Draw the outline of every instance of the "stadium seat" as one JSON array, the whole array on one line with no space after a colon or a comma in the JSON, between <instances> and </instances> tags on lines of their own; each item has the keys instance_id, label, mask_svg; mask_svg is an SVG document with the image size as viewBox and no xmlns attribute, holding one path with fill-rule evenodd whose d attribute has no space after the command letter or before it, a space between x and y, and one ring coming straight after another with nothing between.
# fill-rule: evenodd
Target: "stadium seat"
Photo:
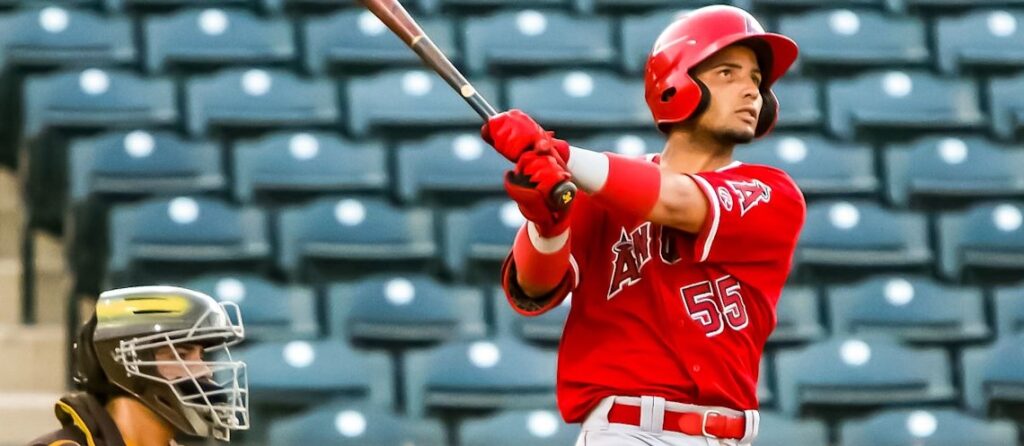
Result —
<instances>
[{"instance_id":1,"label":"stadium seat","mask_svg":"<svg viewBox=\"0 0 1024 446\"><path fill-rule=\"evenodd\" d=\"M828 440L828 429L823 422L812 419L794 419L775 412L761 410L759 414L760 422L756 442L757 446L790 446L794 445L809 446L827 446L831 444Z\"/></svg>"},{"instance_id":2,"label":"stadium seat","mask_svg":"<svg viewBox=\"0 0 1024 446\"><path fill-rule=\"evenodd\" d=\"M783 16L779 21L779 32L795 40L800 47L801 65L830 66L841 67L922 65L930 61L925 23L919 17L894 15L875 10L859 9L816 9L802 14Z\"/></svg>"},{"instance_id":3,"label":"stadium seat","mask_svg":"<svg viewBox=\"0 0 1024 446\"><path fill-rule=\"evenodd\" d=\"M649 132L639 133L606 132L592 133L585 138L569 141L571 145L599 152L613 152L630 156L639 156L654 153L660 153L666 145L666 137L653 128Z\"/></svg>"},{"instance_id":4,"label":"stadium seat","mask_svg":"<svg viewBox=\"0 0 1024 446\"><path fill-rule=\"evenodd\" d=\"M337 340L308 341L297 340L284 342L247 343L236 355L246 363L252 404L297 407L308 407L337 398L365 401L382 404L390 404L393 393L391 386L392 366L386 354L356 350Z\"/></svg>"},{"instance_id":5,"label":"stadium seat","mask_svg":"<svg viewBox=\"0 0 1024 446\"><path fill-rule=\"evenodd\" d=\"M324 17L314 16L301 26L305 48L303 63L307 71L318 74L327 72L333 66L361 68L396 65L417 66L422 63L416 54L396 36L375 16L367 10L355 9L344 9ZM461 58L455 42L453 26L448 19L432 18L416 19L422 29L450 60L457 61Z\"/></svg>"},{"instance_id":6,"label":"stadium seat","mask_svg":"<svg viewBox=\"0 0 1024 446\"><path fill-rule=\"evenodd\" d=\"M779 409L790 416L815 408L841 411L882 405L905 404L928 404L951 403L956 393L952 384L950 364L945 352L940 349L912 349L902 346L889 338L880 336L864 336L859 338L839 337L817 343L796 351L782 351L777 354L775 363L779 397Z\"/></svg>"},{"instance_id":7,"label":"stadium seat","mask_svg":"<svg viewBox=\"0 0 1024 446\"><path fill-rule=\"evenodd\" d=\"M439 128L478 128L483 121L436 73L417 69L392 71L350 79L347 84L348 102L348 129L354 136L363 136L379 126L392 131L398 128L407 130L428 128L434 132ZM470 79L474 88L496 108L502 108L498 102L497 90L491 82Z\"/></svg>"},{"instance_id":8,"label":"stadium seat","mask_svg":"<svg viewBox=\"0 0 1024 446\"><path fill-rule=\"evenodd\" d=\"M445 286L428 276L420 274L407 275L381 274L354 282L341 282L330 285L327 290L326 310L332 337L349 339L355 342L375 346L379 344L400 347L415 347L439 343L459 337L486 335L487 328L484 319L483 302L479 291L463 287Z\"/></svg>"},{"instance_id":9,"label":"stadium seat","mask_svg":"<svg viewBox=\"0 0 1024 446\"><path fill-rule=\"evenodd\" d=\"M503 11L484 17L468 19L464 26L465 58L467 70L473 74L510 68L516 69L546 67L562 67L609 66L616 55L612 39L612 21L601 16L578 16L560 12L525 9L516 11Z\"/></svg>"},{"instance_id":10,"label":"stadium seat","mask_svg":"<svg viewBox=\"0 0 1024 446\"><path fill-rule=\"evenodd\" d=\"M1021 127L1024 127L1024 76L992 78L988 86L988 95L990 102L990 112L993 131L995 135L1004 140L1013 141Z\"/></svg>"},{"instance_id":11,"label":"stadium seat","mask_svg":"<svg viewBox=\"0 0 1024 446\"><path fill-rule=\"evenodd\" d=\"M967 5L971 8L1012 7L1017 7L1024 6L1024 1L1020 0L972 0L968 5L961 1L953 0L901 0L907 7L920 10L922 8L935 8L939 12L946 8L953 10L962 10Z\"/></svg>"},{"instance_id":12,"label":"stadium seat","mask_svg":"<svg viewBox=\"0 0 1024 446\"><path fill-rule=\"evenodd\" d=\"M1009 146L996 145L981 137L970 136L962 137L949 136L926 137L910 143L890 146L885 152L889 199L898 206L906 207L912 204L935 204L939 206L947 206L981 198L993 198L1019 196L1024 192L1024 153Z\"/></svg>"},{"instance_id":13,"label":"stadium seat","mask_svg":"<svg viewBox=\"0 0 1024 446\"><path fill-rule=\"evenodd\" d=\"M526 317L518 314L508 301L503 289L496 287L493 293L496 331L500 334L509 334L529 343L542 347L552 349L557 348L561 338L563 330L571 305L572 296L571 294L558 306L539 316Z\"/></svg>"},{"instance_id":14,"label":"stadium seat","mask_svg":"<svg viewBox=\"0 0 1024 446\"><path fill-rule=\"evenodd\" d=\"M751 6L755 8L780 9L805 8L809 7L820 8L824 7L837 8L843 7L852 8L857 8L866 7L878 9L888 5L891 0L827 0L823 1L819 0L733 0L733 3L740 7L746 7Z\"/></svg>"},{"instance_id":15,"label":"stadium seat","mask_svg":"<svg viewBox=\"0 0 1024 446\"><path fill-rule=\"evenodd\" d=\"M502 411L483 418L466 420L459 427L459 444L463 446L519 446L523 445L540 446L561 446L574 444L580 433L580 426L576 424L569 425L563 422L559 414L551 410L519 410L517 411Z\"/></svg>"},{"instance_id":16,"label":"stadium seat","mask_svg":"<svg viewBox=\"0 0 1024 446\"><path fill-rule=\"evenodd\" d=\"M546 128L557 130L564 127L607 130L624 129L645 129L653 127L652 119L644 98L643 87L639 80L625 77L605 71L554 71L532 77L513 78L506 83L506 95L509 107L521 109L528 113Z\"/></svg>"},{"instance_id":17,"label":"stadium seat","mask_svg":"<svg viewBox=\"0 0 1024 446\"><path fill-rule=\"evenodd\" d=\"M951 212L940 216L938 224L940 257L939 264L941 272L945 277L955 280L966 276L1003 282L1012 281L1019 278L1024 267L1024 231L1022 223L1024 211L1024 206L1019 203L1003 202L1005 203L980 203L965 211Z\"/></svg>"},{"instance_id":18,"label":"stadium seat","mask_svg":"<svg viewBox=\"0 0 1024 446\"><path fill-rule=\"evenodd\" d=\"M431 350L414 352L406 354L406 381L405 386L409 412L416 415L426 412L445 411L500 409L535 409L552 407L555 403L554 388L556 353L528 346L509 336L490 340L462 340L448 343Z\"/></svg>"},{"instance_id":19,"label":"stadium seat","mask_svg":"<svg viewBox=\"0 0 1024 446\"><path fill-rule=\"evenodd\" d=\"M994 312L997 331L1000 337L1012 336L1024 332L1024 283L1014 286L1005 286L996 288L994 292L995 298L995 307Z\"/></svg>"},{"instance_id":20,"label":"stadium seat","mask_svg":"<svg viewBox=\"0 0 1024 446\"><path fill-rule=\"evenodd\" d=\"M242 141L235 144L234 161L235 196L242 202L258 201L287 202L319 194L355 193L380 195L389 188L389 181L385 149L381 143L367 140L356 142L338 137L335 133L321 132L282 132L268 135L256 140Z\"/></svg>"},{"instance_id":21,"label":"stadium seat","mask_svg":"<svg viewBox=\"0 0 1024 446\"><path fill-rule=\"evenodd\" d=\"M822 339L827 334L819 316L821 305L815 290L805 286L786 286L776 306L777 320L776 326L767 341L771 344L781 344L804 343Z\"/></svg>"},{"instance_id":22,"label":"stadium seat","mask_svg":"<svg viewBox=\"0 0 1024 446\"><path fill-rule=\"evenodd\" d=\"M282 0L103 0L116 5L115 9L146 10L154 10L161 11L171 8L205 6L210 6L235 7L240 6L263 10L269 12L275 12L280 10L282 6Z\"/></svg>"},{"instance_id":23,"label":"stadium seat","mask_svg":"<svg viewBox=\"0 0 1024 446\"><path fill-rule=\"evenodd\" d=\"M329 278L349 278L367 272L375 272L385 265L392 271L423 271L424 266L430 264L438 250L433 238L433 224L431 211L424 208L401 209L392 206L383 200L327 197L302 205L286 208L279 214L277 222L279 254L277 265L293 279L311 280L318 283Z\"/></svg>"},{"instance_id":24,"label":"stadium seat","mask_svg":"<svg viewBox=\"0 0 1024 446\"><path fill-rule=\"evenodd\" d=\"M943 285L925 277L885 275L873 277L849 286L833 286L827 291L833 334L856 335L875 332L891 334L903 341L922 343L961 343L984 340L991 334L985 319L985 300L981 289Z\"/></svg>"},{"instance_id":25,"label":"stadium seat","mask_svg":"<svg viewBox=\"0 0 1024 446\"><path fill-rule=\"evenodd\" d=\"M186 128L191 135L204 135L212 127L223 127L260 128L286 126L301 127L336 125L340 114L336 101L335 87L326 79L305 80L288 71L241 68L223 70L211 75L192 78L186 82L185 102Z\"/></svg>"},{"instance_id":26,"label":"stadium seat","mask_svg":"<svg viewBox=\"0 0 1024 446\"><path fill-rule=\"evenodd\" d=\"M244 320L247 340L267 341L282 340L313 339L318 336L319 329L317 321L316 299L312 290L298 286L287 286L269 281L264 277L248 273L241 274L209 274L188 281L184 286L207 294L222 302L232 302L239 305Z\"/></svg>"},{"instance_id":27,"label":"stadium seat","mask_svg":"<svg viewBox=\"0 0 1024 446\"><path fill-rule=\"evenodd\" d=\"M216 269L251 268L256 271L265 264L270 252L266 216L262 210L245 207L235 207L217 199L185 196L176 198L158 197L135 204L118 206L113 209L108 227L110 246L110 257L108 261L108 274L113 286L121 286L159 279L177 279Z\"/></svg>"},{"instance_id":28,"label":"stadium seat","mask_svg":"<svg viewBox=\"0 0 1024 446\"><path fill-rule=\"evenodd\" d=\"M1024 334L1019 333L1014 335L1000 337L994 344L984 347L964 349L962 361L964 388L964 401L967 408L982 416L996 416L1006 414L1020 415L1024 404Z\"/></svg>"},{"instance_id":29,"label":"stadium seat","mask_svg":"<svg viewBox=\"0 0 1024 446\"><path fill-rule=\"evenodd\" d=\"M1007 421L982 420L968 416L954 409L935 408L937 409L904 409L879 412L865 419L845 421L840 428L841 446L915 445L920 444L939 446L957 446L961 445L984 446L1000 446L1017 444L1018 427Z\"/></svg>"},{"instance_id":30,"label":"stadium seat","mask_svg":"<svg viewBox=\"0 0 1024 446\"><path fill-rule=\"evenodd\" d=\"M49 67L83 65L128 65L135 62L137 55L133 42L131 22L127 16L116 15L104 16L88 10L68 8L47 3L44 7L33 7L21 9L5 14L0 14L0 67Z\"/></svg>"},{"instance_id":31,"label":"stadium seat","mask_svg":"<svg viewBox=\"0 0 1024 446\"><path fill-rule=\"evenodd\" d=\"M862 143L844 143L834 141L813 133L788 133L778 132L770 135L736 151L736 158L742 162L769 165L785 170L797 183L804 194L810 196L875 196L881 187L880 182L875 173L874 163L875 157L872 148Z\"/></svg>"},{"instance_id":32,"label":"stadium seat","mask_svg":"<svg viewBox=\"0 0 1024 446\"><path fill-rule=\"evenodd\" d=\"M513 168L513 164L500 155L481 139L479 133L440 133L423 140L406 141L400 144L397 150L396 175L397 194L405 203L419 203L428 202L449 205L460 205L484 197L504 195L503 180L505 172Z\"/></svg>"},{"instance_id":33,"label":"stadium seat","mask_svg":"<svg viewBox=\"0 0 1024 446\"><path fill-rule=\"evenodd\" d=\"M773 406L776 397L771 385L771 378L768 367L770 360L768 355L762 355L759 365L759 371L756 392L759 406L766 407Z\"/></svg>"},{"instance_id":34,"label":"stadium seat","mask_svg":"<svg viewBox=\"0 0 1024 446\"><path fill-rule=\"evenodd\" d=\"M832 81L827 88L829 127L832 133L841 138L852 139L860 128L884 130L933 130L978 129L986 122L980 109L977 87L969 78L943 78L921 71L873 71L852 78Z\"/></svg>"},{"instance_id":35,"label":"stadium seat","mask_svg":"<svg viewBox=\"0 0 1024 446\"><path fill-rule=\"evenodd\" d=\"M1011 10L977 9L958 16L946 17L939 17L935 24L936 58L939 69L948 74L958 74L966 68L985 68L1024 67L1024 34L1018 30L1018 24L1024 23L1024 13L1019 10Z\"/></svg>"},{"instance_id":36,"label":"stadium seat","mask_svg":"<svg viewBox=\"0 0 1024 446\"><path fill-rule=\"evenodd\" d=\"M813 81L807 78L782 77L772 88L778 99L780 110L776 129L817 129L824 119L820 104L819 89Z\"/></svg>"},{"instance_id":37,"label":"stadium seat","mask_svg":"<svg viewBox=\"0 0 1024 446\"><path fill-rule=\"evenodd\" d=\"M485 283L498 283L500 266L509 253L516 234L526 221L514 202L506 199L495 199L481 202L468 209L450 212L445 219L445 248L444 257L446 268L459 278L484 279Z\"/></svg>"},{"instance_id":38,"label":"stadium seat","mask_svg":"<svg viewBox=\"0 0 1024 446\"><path fill-rule=\"evenodd\" d=\"M220 66L235 64L282 64L296 59L292 27L286 20L260 17L248 10L208 8L204 9L186 9L170 15L151 16L145 20L142 26L145 44L144 68L150 72L162 72L179 65Z\"/></svg>"},{"instance_id":39,"label":"stadium seat","mask_svg":"<svg viewBox=\"0 0 1024 446\"><path fill-rule=\"evenodd\" d=\"M386 408L377 406L347 402L336 402L322 405L299 415L275 421L270 428L268 445L273 446L321 445L353 446L360 445L387 446L446 445L446 434L441 422L424 419L410 419L396 415Z\"/></svg>"},{"instance_id":40,"label":"stadium seat","mask_svg":"<svg viewBox=\"0 0 1024 446\"><path fill-rule=\"evenodd\" d=\"M675 7L676 9L661 9L641 15L627 15L622 18L620 34L621 63L626 72L636 74L642 73L645 68L648 57L659 34L676 19L689 11L685 9L678 9L681 5L678 0L664 2L666 7ZM627 3L631 4L639 3L635 0L590 0L599 5L623 4Z\"/></svg>"},{"instance_id":41,"label":"stadium seat","mask_svg":"<svg viewBox=\"0 0 1024 446\"><path fill-rule=\"evenodd\" d=\"M429 0L431 1L438 2L440 7L472 9L476 10L485 9L506 9L530 7L542 7L548 9L567 9L576 4L577 0Z\"/></svg>"},{"instance_id":42,"label":"stadium seat","mask_svg":"<svg viewBox=\"0 0 1024 446\"><path fill-rule=\"evenodd\" d=\"M924 215L906 211L888 211L871 202L865 201L834 201L814 203L808 207L806 222L801 235L796 255L798 265L814 268L863 269L921 268L930 265L933 255L928 243L928 226Z\"/></svg>"}]
</instances>

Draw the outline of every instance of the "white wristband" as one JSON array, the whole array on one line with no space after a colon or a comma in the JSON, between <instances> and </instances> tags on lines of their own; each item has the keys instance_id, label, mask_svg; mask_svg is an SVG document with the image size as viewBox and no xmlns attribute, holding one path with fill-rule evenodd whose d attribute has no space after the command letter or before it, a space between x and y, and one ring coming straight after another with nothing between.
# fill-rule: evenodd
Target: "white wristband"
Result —
<instances>
[{"instance_id":1,"label":"white wristband","mask_svg":"<svg viewBox=\"0 0 1024 446\"><path fill-rule=\"evenodd\" d=\"M602 189L608 177L609 163L607 155L589 150L576 147L570 146L570 155L567 167L573 178L573 182L587 193L593 193Z\"/></svg>"},{"instance_id":2,"label":"white wristband","mask_svg":"<svg viewBox=\"0 0 1024 446\"><path fill-rule=\"evenodd\" d=\"M551 254L557 252L563 248L567 242L569 237L569 230L567 229L560 235L550 238L542 237L539 233L535 223L531 221L527 221L527 228L528 234L534 248L542 254Z\"/></svg>"}]
</instances>

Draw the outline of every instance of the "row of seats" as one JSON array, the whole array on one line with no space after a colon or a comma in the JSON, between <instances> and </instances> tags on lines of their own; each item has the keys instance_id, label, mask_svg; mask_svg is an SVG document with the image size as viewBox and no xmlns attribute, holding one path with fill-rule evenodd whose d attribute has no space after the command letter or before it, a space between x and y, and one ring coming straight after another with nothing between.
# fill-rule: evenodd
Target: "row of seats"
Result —
<instances>
[{"instance_id":1,"label":"row of seats","mask_svg":"<svg viewBox=\"0 0 1024 446\"><path fill-rule=\"evenodd\" d=\"M434 74L420 70L394 71L352 78L340 85L344 103L338 101L339 90L326 78L304 78L280 69L234 68L185 80L183 102L177 105L174 80L165 76L143 77L129 71L92 68L28 78L26 83L23 133L29 141L51 128L182 127L192 136L201 136L220 129L260 129L280 127L333 127L343 124L351 136L363 137L376 130L462 128L479 126L479 117ZM856 77L831 81L825 86L824 101L815 82L801 78L784 79L775 86L782 107L779 129L826 127L840 139L854 138L860 130L980 131L990 126L994 135L1011 140L1024 124L1024 76L993 79L986 87L988 114L984 113L979 88L969 79L948 79L917 71L874 71ZM504 82L504 101L497 101L498 84L487 80L474 85L498 107L524 109L551 129L566 130L650 129L651 125L640 81L604 71L556 71L527 77L513 77Z\"/></svg>"},{"instance_id":2,"label":"row of seats","mask_svg":"<svg viewBox=\"0 0 1024 446\"><path fill-rule=\"evenodd\" d=\"M262 16L238 9L185 9L172 14L147 16L140 25L142 43L136 49L132 21L126 16L106 16L87 11L51 7L0 14L2 62L8 66L66 65L79 62L133 65L138 61L151 74L175 68L232 64L282 64L299 60L308 73L322 73L335 66L415 65L419 59L370 12L358 9L347 9L301 21L296 36L292 22L281 16ZM836 9L786 15L778 20L777 30L801 44L801 66L933 66L950 75L966 68L1021 68L1024 60L1018 50L1024 39L1017 27L1024 17L1021 10L981 10L937 19L932 30L919 17L894 15L863 9ZM449 57L462 62L471 75L506 69L591 66L616 67L633 74L641 71L657 34L680 12L676 9L627 16L617 21L610 16L583 16L548 10L517 10L470 16L457 28L451 18L434 17L421 21L422 28ZM933 33L934 44L927 39Z\"/></svg>"},{"instance_id":3,"label":"row of seats","mask_svg":"<svg viewBox=\"0 0 1024 446\"><path fill-rule=\"evenodd\" d=\"M222 193L229 190L237 202L275 202L280 195L350 193L392 195L409 204L442 200L442 204L458 203L472 197L500 195L502 174L512 166L473 133L441 132L427 138L395 141L392 160L383 140L354 141L325 132L275 132L257 139L235 141L231 147L228 166L223 166L224 150L217 141L184 139L171 131L113 131L70 143L70 204L75 205L92 197L201 192ZM878 172L875 151L867 144L838 142L810 133L778 132L739 150L736 157L744 162L770 165L786 169L808 197L884 197L896 207L949 207L966 200L1009 198L1024 194L1024 150L975 136L928 136L906 143L888 144L882 151L885 170ZM569 141L576 146L634 156L662 151L663 137L653 133L627 133L611 132Z\"/></svg>"},{"instance_id":4,"label":"row of seats","mask_svg":"<svg viewBox=\"0 0 1024 446\"><path fill-rule=\"evenodd\" d=\"M540 317L520 318L510 309L503 291L463 285L445 285L423 274L402 275L388 272L353 281L333 282L323 287L322 294L307 286L278 284L252 274L215 273L178 283L207 293L221 301L237 303L243 310L250 338L261 340L311 339L321 338L346 339L357 344L390 344L407 347L458 337L481 337L487 335L511 335L527 342L549 347L558 345L571 300ZM990 300L979 287L945 285L919 275L880 275L847 285L829 285L820 298L815 288L793 285L786 288L778 304L776 329L768 340L769 346L793 346L822 340L830 336L884 334L918 345L943 345L958 347L1024 333L1024 289L1023 285L995 287Z\"/></svg>"},{"instance_id":5,"label":"row of seats","mask_svg":"<svg viewBox=\"0 0 1024 446\"><path fill-rule=\"evenodd\" d=\"M115 207L108 224L111 251L109 265L114 284L175 272L168 264L184 268L239 267L269 268L271 262L293 280L320 281L338 273L339 264L346 265L345 272L354 275L386 265L393 270L424 271L443 258L448 270L464 276L468 263L502 261L523 219L514 204L502 200L482 202L474 207L436 217L429 207L400 208L380 199L326 197L271 213L252 205L237 206L217 199L205 197L157 198L134 204ZM866 201L827 201L811 204L796 255L798 270L889 271L895 268L930 272L934 263L941 275L951 280L974 280L974 274L995 274L994 281L1013 281L1024 268L1024 207L1016 203L980 203L966 210L945 213L937 218L937 245L932 249L928 220L923 214L907 211L890 211Z\"/></svg>"}]
</instances>

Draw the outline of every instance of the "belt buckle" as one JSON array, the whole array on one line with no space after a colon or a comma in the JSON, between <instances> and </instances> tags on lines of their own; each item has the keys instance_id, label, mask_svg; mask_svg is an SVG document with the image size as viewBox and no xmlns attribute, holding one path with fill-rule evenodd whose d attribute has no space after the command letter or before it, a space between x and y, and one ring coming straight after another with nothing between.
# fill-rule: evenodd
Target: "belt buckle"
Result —
<instances>
[{"instance_id":1,"label":"belt buckle","mask_svg":"<svg viewBox=\"0 0 1024 446\"><path fill-rule=\"evenodd\" d=\"M725 416L722 412L715 410L707 410L702 414L701 421L701 432L703 436L714 439L718 439L718 437L712 434L707 431L707 422L710 414L714 414L718 416Z\"/></svg>"}]
</instances>

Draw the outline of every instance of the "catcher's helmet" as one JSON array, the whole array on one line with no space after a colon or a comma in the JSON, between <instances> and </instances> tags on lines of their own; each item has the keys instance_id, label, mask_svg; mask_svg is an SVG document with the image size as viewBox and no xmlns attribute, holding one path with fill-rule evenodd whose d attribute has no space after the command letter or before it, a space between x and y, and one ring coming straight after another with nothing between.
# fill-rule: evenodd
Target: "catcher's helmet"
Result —
<instances>
[{"instance_id":1,"label":"catcher's helmet","mask_svg":"<svg viewBox=\"0 0 1024 446\"><path fill-rule=\"evenodd\" d=\"M778 103L770 87L789 69L799 53L796 43L785 36L766 32L753 16L741 9L731 6L717 5L700 8L683 15L665 29L658 38L648 59L645 74L645 97L659 129L667 133L667 125L684 121L701 113L708 104L710 95L706 87L692 75L691 70L717 52L733 44L742 44L750 47L756 54L763 76L760 88L763 99L763 104L755 134L758 137L765 135L774 127L778 112Z\"/></svg>"},{"instance_id":2,"label":"catcher's helmet","mask_svg":"<svg viewBox=\"0 0 1024 446\"><path fill-rule=\"evenodd\" d=\"M207 295L186 289L167 286L144 286L103 292L97 301L95 314L82 328L74 345L74 380L85 390L103 399L123 395L133 396L185 434L229 440L231 431L248 428L248 402L245 363L231 359L228 347L245 338L237 305L220 304ZM189 361L177 351L184 346L201 346L204 356L201 361ZM233 310L235 323L229 316L228 309ZM174 376L168 376L167 370L175 370Z\"/></svg>"}]
</instances>

